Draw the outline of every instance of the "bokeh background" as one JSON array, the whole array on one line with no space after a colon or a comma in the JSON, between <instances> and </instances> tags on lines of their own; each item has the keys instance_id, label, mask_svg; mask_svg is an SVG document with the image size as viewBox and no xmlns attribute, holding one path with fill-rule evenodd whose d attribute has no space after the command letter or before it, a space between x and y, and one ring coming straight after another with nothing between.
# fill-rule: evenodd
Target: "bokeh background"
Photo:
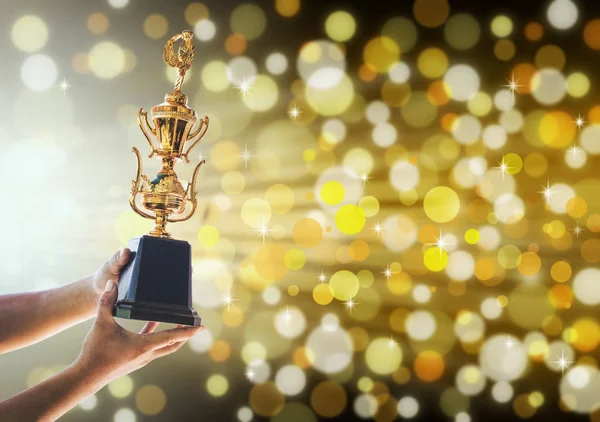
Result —
<instances>
[{"instance_id":1,"label":"bokeh background","mask_svg":"<svg viewBox=\"0 0 600 422\"><path fill-rule=\"evenodd\" d=\"M459 422L494 420L600 420L599 327L597 319L600 300L600 181L595 170L600 152L600 105L597 95L600 37L600 4L573 0L503 2L502 7L475 0L329 1L198 2L142 0L1 2L0 117L1 193L0 294L52 288L91 272L130 238L148 232L150 224L129 210L128 195L136 164L130 147L149 150L136 121L138 108L151 109L172 87L176 72L161 61L165 40L187 28L195 32L196 57L183 88L193 109L211 119L208 135L195 150L194 161L208 160L199 177L200 208L189 222L168 226L175 237L192 243L194 258L193 301L207 328L179 352L116 381L66 414L64 421L241 421L452 420ZM0 398L8 397L60 371L76 357L89 322L29 348L0 357ZM177 164L179 177L187 181L194 165ZM145 174L153 175L159 162L145 159ZM142 323L119 320L134 330Z\"/></svg>"}]
</instances>

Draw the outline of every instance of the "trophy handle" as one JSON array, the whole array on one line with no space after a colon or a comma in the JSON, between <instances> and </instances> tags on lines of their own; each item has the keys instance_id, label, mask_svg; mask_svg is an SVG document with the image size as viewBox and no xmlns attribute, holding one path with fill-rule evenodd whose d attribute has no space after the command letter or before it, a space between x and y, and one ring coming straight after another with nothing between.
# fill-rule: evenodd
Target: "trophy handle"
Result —
<instances>
[{"instance_id":1,"label":"trophy handle","mask_svg":"<svg viewBox=\"0 0 600 422\"><path fill-rule=\"evenodd\" d=\"M198 128L193 132L189 135L188 140L192 140L193 138L197 137L188 148L186 152L181 155L187 164L189 161L188 154L197 143L199 141L204 137L208 129L209 121L208 115L203 118L202 120L201 118Z\"/></svg>"},{"instance_id":2,"label":"trophy handle","mask_svg":"<svg viewBox=\"0 0 600 422\"><path fill-rule=\"evenodd\" d=\"M154 219L154 216L146 213L139 209L136 204L136 197L140 189L142 169L142 163L141 156L138 149L134 146L131 151L135 153L137 160L137 168L136 179L132 181L132 188L130 194L129 202L132 209L139 215L145 218Z\"/></svg>"},{"instance_id":3,"label":"trophy handle","mask_svg":"<svg viewBox=\"0 0 600 422\"><path fill-rule=\"evenodd\" d=\"M189 183L186 189L185 198L186 196L186 202L188 201L192 203L192 208L190 213L186 217L175 219L168 217L167 220L169 222L180 222L188 220L195 212L197 206L196 193L196 181L199 170L205 163L205 160L202 160L196 167L193 174L191 183Z\"/></svg>"},{"instance_id":4,"label":"trophy handle","mask_svg":"<svg viewBox=\"0 0 600 422\"><path fill-rule=\"evenodd\" d=\"M187 221L195 212L197 206L197 202L195 198L194 200L190 200L188 201L192 203L192 208L191 210L186 217L175 219L176 218L167 217L166 220L168 222L180 222Z\"/></svg>"},{"instance_id":5,"label":"trophy handle","mask_svg":"<svg viewBox=\"0 0 600 422\"><path fill-rule=\"evenodd\" d=\"M156 136L156 128L152 127L148 120L147 114L142 107L138 113L138 122L139 126L144 134L151 148L151 152L149 158L153 157L153 155L157 153L156 149L153 144L149 134L148 135L147 128L152 135ZM142 116L143 118L145 120L142 120ZM144 124L145 121L145 126Z\"/></svg>"}]
</instances>

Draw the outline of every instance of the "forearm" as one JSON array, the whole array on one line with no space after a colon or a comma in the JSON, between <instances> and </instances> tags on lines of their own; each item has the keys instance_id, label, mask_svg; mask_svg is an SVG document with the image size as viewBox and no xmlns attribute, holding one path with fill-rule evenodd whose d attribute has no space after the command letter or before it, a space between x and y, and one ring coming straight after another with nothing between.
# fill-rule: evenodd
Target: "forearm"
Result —
<instances>
[{"instance_id":1,"label":"forearm","mask_svg":"<svg viewBox=\"0 0 600 422\"><path fill-rule=\"evenodd\" d=\"M99 375L85 372L76 364L72 364L62 372L7 400L0 402L0 419L4 422L39 421L47 422L56 420L82 400L100 390L108 381Z\"/></svg>"},{"instance_id":2,"label":"forearm","mask_svg":"<svg viewBox=\"0 0 600 422\"><path fill-rule=\"evenodd\" d=\"M74 282L57 288L44 291L0 296L0 353L15 350L40 341L71 326L90 318L94 316L97 305L97 295L90 287L90 276L86 276Z\"/></svg>"}]
</instances>

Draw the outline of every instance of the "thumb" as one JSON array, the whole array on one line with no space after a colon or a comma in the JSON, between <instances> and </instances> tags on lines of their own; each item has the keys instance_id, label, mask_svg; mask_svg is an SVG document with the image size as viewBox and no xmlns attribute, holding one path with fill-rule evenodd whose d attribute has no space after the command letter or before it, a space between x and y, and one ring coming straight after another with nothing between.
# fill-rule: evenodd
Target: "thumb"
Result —
<instances>
[{"instance_id":1,"label":"thumb","mask_svg":"<svg viewBox=\"0 0 600 422\"><path fill-rule=\"evenodd\" d=\"M102 265L101 270L107 277L119 277L120 272L123 266L124 266L128 263L130 256L130 251L127 247L117 252L108 260Z\"/></svg>"},{"instance_id":2,"label":"thumb","mask_svg":"<svg viewBox=\"0 0 600 422\"><path fill-rule=\"evenodd\" d=\"M109 280L106 285L105 291L104 291L99 300L99 303L97 317L97 321L107 323L114 323L114 319L112 314L112 310L117 298L118 289L116 288L116 284L113 280Z\"/></svg>"}]
</instances>

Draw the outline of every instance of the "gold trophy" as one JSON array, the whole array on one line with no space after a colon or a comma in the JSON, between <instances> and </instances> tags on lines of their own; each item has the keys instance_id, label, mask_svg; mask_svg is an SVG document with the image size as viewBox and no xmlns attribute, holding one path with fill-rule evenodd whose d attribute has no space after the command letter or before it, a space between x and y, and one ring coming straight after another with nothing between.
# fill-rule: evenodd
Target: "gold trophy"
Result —
<instances>
[{"instance_id":1,"label":"gold trophy","mask_svg":"<svg viewBox=\"0 0 600 422\"><path fill-rule=\"evenodd\" d=\"M187 96L180 91L187 71L190 67L194 58L193 33L187 30L170 38L165 47L163 57L168 65L177 69L178 73L174 90L166 94L164 102L151 108L152 125L148 119L148 114L142 107L138 114L139 125L151 148L149 159L156 155L161 159L163 165L152 180L142 174L142 160L138 148L132 147L137 159L137 176L133 181L129 201L133 210L142 217L154 220L155 226L148 234L129 241L128 246L132 253L131 259L120 278L118 299L113 310L113 315L123 318L165 322L198 326L201 320L191 305L191 246L187 241L175 240L166 230L166 223L186 221L194 214L197 205L196 194L196 180L199 169L206 161L199 162L194 170L191 182L184 189L174 169L174 164L182 159L189 164L189 153L206 133L208 128L208 117L201 118L196 129L192 130L197 120L197 112L187 107ZM174 50L176 41L180 42L177 56ZM138 194L141 198L138 205Z\"/></svg>"}]
</instances>

